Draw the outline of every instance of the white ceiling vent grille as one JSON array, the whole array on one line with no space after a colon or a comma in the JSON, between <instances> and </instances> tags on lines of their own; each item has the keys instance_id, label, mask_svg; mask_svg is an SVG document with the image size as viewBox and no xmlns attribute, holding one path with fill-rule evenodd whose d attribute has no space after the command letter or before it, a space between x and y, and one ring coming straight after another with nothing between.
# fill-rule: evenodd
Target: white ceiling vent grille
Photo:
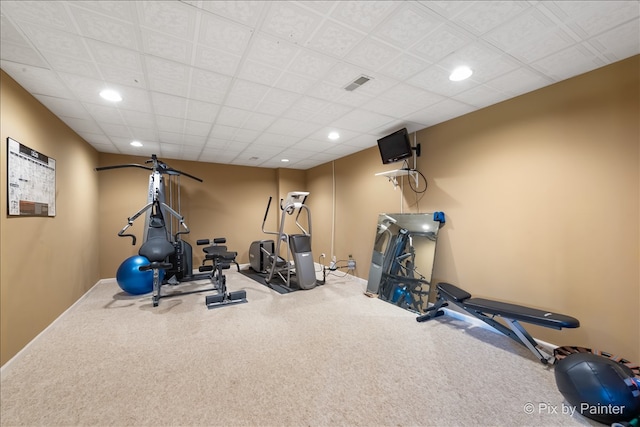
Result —
<instances>
[{"instance_id":1,"label":"white ceiling vent grille","mask_svg":"<svg viewBox=\"0 0 640 427\"><path fill-rule=\"evenodd\" d=\"M345 90L350 91L352 91L358 88L370 80L371 78L362 75L345 87Z\"/></svg>"}]
</instances>

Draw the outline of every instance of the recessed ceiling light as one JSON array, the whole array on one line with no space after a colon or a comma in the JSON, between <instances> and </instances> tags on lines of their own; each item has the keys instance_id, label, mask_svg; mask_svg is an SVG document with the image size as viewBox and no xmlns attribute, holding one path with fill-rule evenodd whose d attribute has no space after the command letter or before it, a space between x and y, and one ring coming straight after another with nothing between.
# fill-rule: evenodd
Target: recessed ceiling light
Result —
<instances>
[{"instance_id":1,"label":"recessed ceiling light","mask_svg":"<svg viewBox=\"0 0 640 427\"><path fill-rule=\"evenodd\" d=\"M288 160L290 159L281 159L281 162L285 162L285 163L290 161Z\"/></svg>"},{"instance_id":2,"label":"recessed ceiling light","mask_svg":"<svg viewBox=\"0 0 640 427\"><path fill-rule=\"evenodd\" d=\"M137 147L141 147L144 145L141 142L137 141L133 141L129 144L132 146Z\"/></svg>"},{"instance_id":3,"label":"recessed ceiling light","mask_svg":"<svg viewBox=\"0 0 640 427\"><path fill-rule=\"evenodd\" d=\"M473 73L473 72L469 67L465 66L462 66L455 69L454 70L448 78L452 81L461 81L466 79L470 77Z\"/></svg>"},{"instance_id":4,"label":"recessed ceiling light","mask_svg":"<svg viewBox=\"0 0 640 427\"><path fill-rule=\"evenodd\" d=\"M328 138L333 141L334 141L340 138L340 136L338 132L333 131L328 134Z\"/></svg>"},{"instance_id":5,"label":"recessed ceiling light","mask_svg":"<svg viewBox=\"0 0 640 427\"><path fill-rule=\"evenodd\" d=\"M121 96L117 91L109 89L105 89L100 92L100 96L105 99L112 102L117 102L122 101L122 97Z\"/></svg>"}]
</instances>

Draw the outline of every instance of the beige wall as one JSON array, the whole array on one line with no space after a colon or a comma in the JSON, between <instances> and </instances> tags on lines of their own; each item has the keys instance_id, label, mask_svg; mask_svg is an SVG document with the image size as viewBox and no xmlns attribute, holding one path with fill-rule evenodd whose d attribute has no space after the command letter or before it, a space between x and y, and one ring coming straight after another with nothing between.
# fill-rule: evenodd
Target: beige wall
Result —
<instances>
[{"instance_id":1,"label":"beige wall","mask_svg":"<svg viewBox=\"0 0 640 427\"><path fill-rule=\"evenodd\" d=\"M98 228L98 179L93 170L97 163L98 153L32 97L4 72L0 70L0 130L2 145L0 152L0 198L1 202L0 231L1 236L0 255L0 314L1 328L0 363L3 364L53 321L100 279L98 267L99 247L96 232ZM11 217L7 216L6 147L7 136L56 160L56 217Z\"/></svg>"},{"instance_id":2,"label":"beige wall","mask_svg":"<svg viewBox=\"0 0 640 427\"><path fill-rule=\"evenodd\" d=\"M310 191L308 202L312 212L314 257L335 255L340 261L353 254L359 278L367 278L377 218L379 212L446 212L447 223L440 233L433 279L454 282L478 296L500 299L570 314L581 319L581 329L559 331L530 327L535 336L553 343L595 347L640 361L638 314L640 271L639 263L640 219L638 61L636 57L421 131L417 135L423 151L417 166L430 182L426 193L418 197L409 190L405 179L396 190L386 178L373 176L398 165L382 165L375 147L306 171L255 168L164 159L170 166L205 180L201 183L181 177L182 212L192 233L184 238L194 246L194 267L201 263L201 249L194 244L199 238L227 237L229 249L239 251L239 261L246 264L251 241L267 238L260 229L268 197L275 197L266 228L277 228L277 202L292 190ZM6 218L5 148L2 152L2 318L2 364L99 279L113 277L123 259L138 252L130 240L116 236L128 218L145 204L149 172L138 168L94 172L96 166L145 162L151 153L136 157L96 153L4 74L2 78L2 139L10 136L58 160L58 216L54 219ZM142 217L132 229L141 238ZM69 257L59 257L61 240ZM66 235L67 230L77 230L76 237Z\"/></svg>"},{"instance_id":3,"label":"beige wall","mask_svg":"<svg viewBox=\"0 0 640 427\"><path fill-rule=\"evenodd\" d=\"M354 253L360 277L367 278L378 212L445 212L448 220L439 237L433 281L450 281L477 295L531 306L575 316L582 322L579 329L558 331L530 326L535 337L560 345L578 345L602 349L636 361L640 360L640 329L637 309L640 303L639 116L639 56L627 60L418 132L423 153L417 167L428 178L429 188L416 206L416 197L405 184L404 192L373 173L396 168L382 165L376 147L335 161L336 226L335 252L339 260ZM333 178L332 167L325 165L307 171L308 186L319 194L329 190ZM314 251L327 250L328 240L315 238ZM330 221L320 223L324 234L329 233ZM319 210L315 199L311 200L315 215Z\"/></svg>"}]
</instances>

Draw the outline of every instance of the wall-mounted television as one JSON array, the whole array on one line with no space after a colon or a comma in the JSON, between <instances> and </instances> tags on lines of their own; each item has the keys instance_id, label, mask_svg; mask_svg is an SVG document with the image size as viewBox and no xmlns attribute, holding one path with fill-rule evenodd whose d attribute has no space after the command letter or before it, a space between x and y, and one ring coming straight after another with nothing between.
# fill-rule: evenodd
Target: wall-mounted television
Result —
<instances>
[{"instance_id":1,"label":"wall-mounted television","mask_svg":"<svg viewBox=\"0 0 640 427\"><path fill-rule=\"evenodd\" d=\"M377 140L378 145L383 165L384 164L389 164L403 160L412 156L412 149L409 138L407 129L404 128Z\"/></svg>"}]
</instances>

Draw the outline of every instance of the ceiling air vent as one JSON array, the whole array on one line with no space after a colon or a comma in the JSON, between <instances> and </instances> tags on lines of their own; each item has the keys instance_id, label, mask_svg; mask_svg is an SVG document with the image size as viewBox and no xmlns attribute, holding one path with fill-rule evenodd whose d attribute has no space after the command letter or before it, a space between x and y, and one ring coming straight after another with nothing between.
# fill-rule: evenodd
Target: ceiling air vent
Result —
<instances>
[{"instance_id":1,"label":"ceiling air vent","mask_svg":"<svg viewBox=\"0 0 640 427\"><path fill-rule=\"evenodd\" d=\"M370 78L363 75L359 77L345 87L345 90L350 91L352 91L358 88L370 80Z\"/></svg>"}]
</instances>

